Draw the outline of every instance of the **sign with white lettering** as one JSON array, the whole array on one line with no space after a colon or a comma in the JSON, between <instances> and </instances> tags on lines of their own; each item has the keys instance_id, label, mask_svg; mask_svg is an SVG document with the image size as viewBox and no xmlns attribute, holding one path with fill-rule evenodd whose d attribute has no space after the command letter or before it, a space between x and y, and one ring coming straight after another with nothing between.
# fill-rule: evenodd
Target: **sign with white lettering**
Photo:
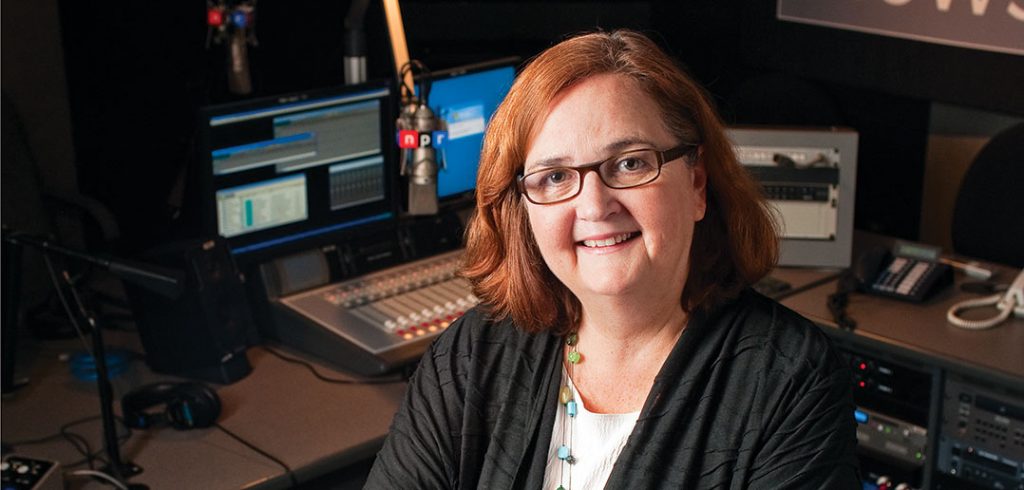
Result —
<instances>
[{"instance_id":1,"label":"sign with white lettering","mask_svg":"<svg viewBox=\"0 0 1024 490\"><path fill-rule=\"evenodd\" d=\"M1024 55L1024 0L778 0L777 17L782 20L832 27L969 48L1020 55Z\"/></svg>"}]
</instances>

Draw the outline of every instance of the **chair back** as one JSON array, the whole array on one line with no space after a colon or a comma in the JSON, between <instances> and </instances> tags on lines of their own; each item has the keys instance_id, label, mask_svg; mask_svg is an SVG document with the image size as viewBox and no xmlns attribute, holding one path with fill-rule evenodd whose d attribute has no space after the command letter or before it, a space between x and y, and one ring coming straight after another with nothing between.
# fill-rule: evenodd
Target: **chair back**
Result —
<instances>
[{"instance_id":1,"label":"chair back","mask_svg":"<svg viewBox=\"0 0 1024 490\"><path fill-rule=\"evenodd\" d=\"M1020 123L998 133L983 147L964 176L954 207L952 226L952 243L955 252L963 255L1024 268L1024 123Z\"/></svg>"}]
</instances>

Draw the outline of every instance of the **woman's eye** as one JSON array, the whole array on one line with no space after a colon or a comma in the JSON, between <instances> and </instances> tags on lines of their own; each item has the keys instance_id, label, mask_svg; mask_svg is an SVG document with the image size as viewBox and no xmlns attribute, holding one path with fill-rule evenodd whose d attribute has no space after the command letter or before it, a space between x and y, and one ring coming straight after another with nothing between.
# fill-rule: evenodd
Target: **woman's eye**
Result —
<instances>
[{"instance_id":1,"label":"woman's eye","mask_svg":"<svg viewBox=\"0 0 1024 490\"><path fill-rule=\"evenodd\" d=\"M635 171L643 169L648 165L643 159L633 157L629 157L619 161L618 165L618 169L624 171Z\"/></svg>"},{"instance_id":2,"label":"woman's eye","mask_svg":"<svg viewBox=\"0 0 1024 490\"><path fill-rule=\"evenodd\" d=\"M566 171L560 170L553 170L545 175L543 179L543 183L547 185L555 185L563 183L568 179L568 175Z\"/></svg>"}]
</instances>

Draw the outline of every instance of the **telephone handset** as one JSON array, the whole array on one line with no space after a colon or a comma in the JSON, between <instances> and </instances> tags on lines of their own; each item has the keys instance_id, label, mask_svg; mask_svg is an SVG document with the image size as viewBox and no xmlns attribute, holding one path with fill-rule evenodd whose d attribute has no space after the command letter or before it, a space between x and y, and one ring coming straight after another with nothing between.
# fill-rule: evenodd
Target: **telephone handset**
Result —
<instances>
[{"instance_id":1,"label":"telephone handset","mask_svg":"<svg viewBox=\"0 0 1024 490\"><path fill-rule=\"evenodd\" d=\"M1018 275L1005 293L964 301L954 305L947 311L947 320L955 326L973 330L980 330L994 327L1008 318L1011 313L1018 317L1024 318L1024 269ZM982 320L967 320L960 317L959 313L964 310L977 307L994 305L1000 311L996 316Z\"/></svg>"},{"instance_id":2,"label":"telephone handset","mask_svg":"<svg viewBox=\"0 0 1024 490\"><path fill-rule=\"evenodd\" d=\"M873 294L914 302L921 302L935 292L952 283L952 270L949 265L933 260L929 260L914 256L906 247L897 247L895 256L883 247L869 250L859 257L855 267L854 274L862 291Z\"/></svg>"}]
</instances>

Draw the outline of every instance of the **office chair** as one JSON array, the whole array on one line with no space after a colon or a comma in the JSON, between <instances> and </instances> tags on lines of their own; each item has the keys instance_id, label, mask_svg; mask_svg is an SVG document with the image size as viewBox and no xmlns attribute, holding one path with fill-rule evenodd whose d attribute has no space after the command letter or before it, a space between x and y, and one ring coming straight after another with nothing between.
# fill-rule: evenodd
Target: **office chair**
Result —
<instances>
[{"instance_id":1,"label":"office chair","mask_svg":"<svg viewBox=\"0 0 1024 490\"><path fill-rule=\"evenodd\" d=\"M1014 266L1018 268L1024 268L1024 123L1019 123L995 135L982 149L971 164L963 179L955 202L952 225L952 242L954 251L959 254Z\"/></svg>"},{"instance_id":2,"label":"office chair","mask_svg":"<svg viewBox=\"0 0 1024 490\"><path fill-rule=\"evenodd\" d=\"M16 106L7 93L2 92L3 128L2 132L3 150L2 158L3 180L3 224L16 230L53 236L68 246L86 246L109 253L120 236L119 228L111 211L95 198L77 192L61 191L46 185L30 146L23 123ZM81 222L82 229L78 230L63 221L68 217ZM84 232L87 237L75 236Z\"/></svg>"},{"instance_id":3,"label":"office chair","mask_svg":"<svg viewBox=\"0 0 1024 490\"><path fill-rule=\"evenodd\" d=\"M73 191L60 191L48 186L33 153L26 130L15 103L7 93L3 91L0 101L2 112L2 160L2 223L6 233L24 233L38 237L45 237L59 245L86 251L110 253L120 236L119 228L111 211L95 198ZM30 251L22 256L20 277L13 279L21 289L19 315L27 315L34 332L44 337L56 330L64 329L63 312L56 308L47 269L37 251ZM88 270L79 267L72 270L76 283L86 283ZM115 299L108 303L121 307Z\"/></svg>"}]
</instances>

